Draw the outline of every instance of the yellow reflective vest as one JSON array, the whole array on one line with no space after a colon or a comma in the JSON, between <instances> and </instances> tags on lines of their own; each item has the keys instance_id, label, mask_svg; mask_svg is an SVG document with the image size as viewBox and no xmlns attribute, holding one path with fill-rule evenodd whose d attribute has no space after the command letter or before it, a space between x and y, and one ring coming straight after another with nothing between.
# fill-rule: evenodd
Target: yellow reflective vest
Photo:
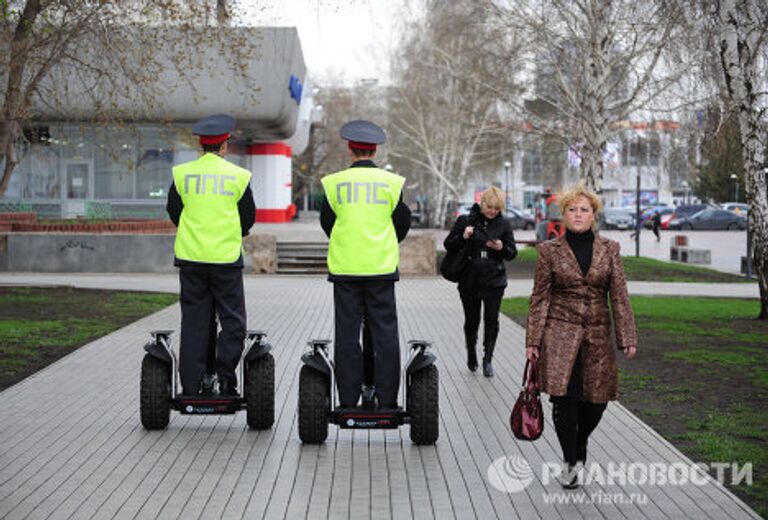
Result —
<instances>
[{"instance_id":1,"label":"yellow reflective vest","mask_svg":"<svg viewBox=\"0 0 768 520\"><path fill-rule=\"evenodd\" d=\"M335 274L364 276L388 274L396 271L399 263L399 251L397 238L392 219L392 214L399 200L405 179L393 173L370 167L354 167L323 177L322 182L326 197L336 216L330 238L327 262L330 273Z\"/></svg>"},{"instance_id":2,"label":"yellow reflective vest","mask_svg":"<svg viewBox=\"0 0 768 520\"><path fill-rule=\"evenodd\" d=\"M238 203L249 184L251 176L250 172L231 163L212 153L207 153L198 159L173 167L173 177L175 186L181 198L183 205L173 251L178 259L204 263L223 264L235 262L240 257L242 250L242 239Z\"/></svg>"}]
</instances>

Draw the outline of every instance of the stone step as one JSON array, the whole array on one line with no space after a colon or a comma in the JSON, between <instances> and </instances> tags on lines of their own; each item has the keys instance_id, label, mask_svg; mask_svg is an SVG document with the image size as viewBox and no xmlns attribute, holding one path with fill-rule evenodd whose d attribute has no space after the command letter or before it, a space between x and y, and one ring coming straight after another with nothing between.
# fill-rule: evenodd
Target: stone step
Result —
<instances>
[{"instance_id":1,"label":"stone step","mask_svg":"<svg viewBox=\"0 0 768 520\"><path fill-rule=\"evenodd\" d=\"M288 241L281 241L277 243L277 274L316 274L327 273L326 256L327 258L328 242Z\"/></svg>"},{"instance_id":2,"label":"stone step","mask_svg":"<svg viewBox=\"0 0 768 520\"><path fill-rule=\"evenodd\" d=\"M279 267L277 273L278 274L328 274L327 268L323 267L314 268L304 267L299 268L295 267Z\"/></svg>"}]
</instances>

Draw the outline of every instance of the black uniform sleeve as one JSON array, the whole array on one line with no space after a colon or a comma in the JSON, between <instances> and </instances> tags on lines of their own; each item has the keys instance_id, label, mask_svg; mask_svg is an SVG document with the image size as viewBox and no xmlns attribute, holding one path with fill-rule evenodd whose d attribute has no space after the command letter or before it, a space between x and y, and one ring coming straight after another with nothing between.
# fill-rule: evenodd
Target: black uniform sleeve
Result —
<instances>
[{"instance_id":1,"label":"black uniform sleeve","mask_svg":"<svg viewBox=\"0 0 768 520\"><path fill-rule=\"evenodd\" d=\"M501 252L504 259L508 261L514 259L517 254L517 250L513 231L509 222L505 221L504 220L506 228L502 238L503 246Z\"/></svg>"},{"instance_id":2,"label":"black uniform sleeve","mask_svg":"<svg viewBox=\"0 0 768 520\"><path fill-rule=\"evenodd\" d=\"M183 209L183 203L180 196L175 187L175 183L172 183L168 191L166 210L171 220L177 228L178 227L181 213Z\"/></svg>"},{"instance_id":3,"label":"black uniform sleeve","mask_svg":"<svg viewBox=\"0 0 768 520\"><path fill-rule=\"evenodd\" d=\"M463 237L464 231L468 224L468 217L461 215L457 219L449 234L444 241L444 246L447 251L453 251L458 249L463 246L466 242Z\"/></svg>"},{"instance_id":4,"label":"black uniform sleeve","mask_svg":"<svg viewBox=\"0 0 768 520\"><path fill-rule=\"evenodd\" d=\"M398 242L401 242L406 237L411 225L411 212L409 207L403 202L402 193L399 200L392 214L392 219L396 233Z\"/></svg>"},{"instance_id":5,"label":"black uniform sleeve","mask_svg":"<svg viewBox=\"0 0 768 520\"><path fill-rule=\"evenodd\" d=\"M335 222L336 216L327 199L328 198L323 198L323 201L320 212L320 220L321 226L326 235L330 238L331 232Z\"/></svg>"},{"instance_id":6,"label":"black uniform sleeve","mask_svg":"<svg viewBox=\"0 0 768 520\"><path fill-rule=\"evenodd\" d=\"M238 202L238 208L240 219L242 236L247 236L251 227L254 223L256 210L252 192L250 185L248 185L241 198Z\"/></svg>"}]
</instances>

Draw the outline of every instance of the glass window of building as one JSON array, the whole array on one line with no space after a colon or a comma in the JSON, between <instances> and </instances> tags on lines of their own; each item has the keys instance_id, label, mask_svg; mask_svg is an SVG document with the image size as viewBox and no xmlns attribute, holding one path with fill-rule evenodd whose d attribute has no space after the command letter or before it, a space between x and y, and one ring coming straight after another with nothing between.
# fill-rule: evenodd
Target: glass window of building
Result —
<instances>
[{"instance_id":1,"label":"glass window of building","mask_svg":"<svg viewBox=\"0 0 768 520\"><path fill-rule=\"evenodd\" d=\"M140 131L136 161L136 190L135 199L154 199L167 197L168 189L172 180L172 168L174 164L174 147L175 133L173 129L142 127Z\"/></svg>"},{"instance_id":2,"label":"glass window of building","mask_svg":"<svg viewBox=\"0 0 768 520\"><path fill-rule=\"evenodd\" d=\"M135 190L136 168L136 161L138 137L136 129L128 127L101 127L96 141L95 162L96 191L95 198L100 199L133 199Z\"/></svg>"}]
</instances>

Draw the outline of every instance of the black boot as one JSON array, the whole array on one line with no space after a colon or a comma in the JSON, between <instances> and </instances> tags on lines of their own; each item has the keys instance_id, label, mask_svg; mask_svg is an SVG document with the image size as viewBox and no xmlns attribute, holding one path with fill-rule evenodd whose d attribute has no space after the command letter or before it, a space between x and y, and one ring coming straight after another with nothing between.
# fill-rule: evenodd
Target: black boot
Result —
<instances>
[{"instance_id":1,"label":"black boot","mask_svg":"<svg viewBox=\"0 0 768 520\"><path fill-rule=\"evenodd\" d=\"M483 375L486 377L494 377L494 370L492 364L492 358L495 346L496 345L490 344L486 344L484 347L483 370Z\"/></svg>"},{"instance_id":2,"label":"black boot","mask_svg":"<svg viewBox=\"0 0 768 520\"><path fill-rule=\"evenodd\" d=\"M236 397L239 395L237 389L236 383L225 379L219 379L219 393L221 397Z\"/></svg>"},{"instance_id":3,"label":"black boot","mask_svg":"<svg viewBox=\"0 0 768 520\"><path fill-rule=\"evenodd\" d=\"M577 454L578 449L579 403L564 397L552 397L552 418L557 436L563 453L563 461L569 467L575 467L578 461Z\"/></svg>"},{"instance_id":4,"label":"black boot","mask_svg":"<svg viewBox=\"0 0 768 520\"><path fill-rule=\"evenodd\" d=\"M473 372L477 371L478 364L476 348L477 336L470 336L466 338L467 362L467 366L470 371Z\"/></svg>"},{"instance_id":5,"label":"black boot","mask_svg":"<svg viewBox=\"0 0 768 520\"><path fill-rule=\"evenodd\" d=\"M478 363L476 349L474 345L472 346L467 346L467 365L468 369L472 372L476 371L478 367Z\"/></svg>"},{"instance_id":6,"label":"black boot","mask_svg":"<svg viewBox=\"0 0 768 520\"><path fill-rule=\"evenodd\" d=\"M214 392L214 388L218 377L214 374L209 374L204 374L202 379L200 385L199 395L208 396L213 396Z\"/></svg>"},{"instance_id":7,"label":"black boot","mask_svg":"<svg viewBox=\"0 0 768 520\"><path fill-rule=\"evenodd\" d=\"M597 426L606 408L606 404L580 401L578 411L578 429L576 455L577 461L581 462L586 465L587 454L588 438Z\"/></svg>"}]
</instances>

